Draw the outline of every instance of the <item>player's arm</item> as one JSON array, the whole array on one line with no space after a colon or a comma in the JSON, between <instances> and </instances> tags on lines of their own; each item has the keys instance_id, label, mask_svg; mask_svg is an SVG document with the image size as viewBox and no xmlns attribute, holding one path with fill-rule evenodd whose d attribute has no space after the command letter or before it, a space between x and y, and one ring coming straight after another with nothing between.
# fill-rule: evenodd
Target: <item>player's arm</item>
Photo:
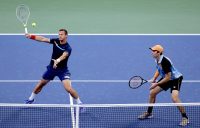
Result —
<instances>
[{"instance_id":1,"label":"player's arm","mask_svg":"<svg viewBox=\"0 0 200 128\"><path fill-rule=\"evenodd\" d=\"M158 82L158 85L164 84L164 83L168 82L171 78L172 73L170 72L172 72L170 67L172 66L170 61L166 59L165 60L164 58L163 63L161 63L163 71L164 71L165 75L165 76L162 80Z\"/></svg>"},{"instance_id":2,"label":"player's arm","mask_svg":"<svg viewBox=\"0 0 200 128\"><path fill-rule=\"evenodd\" d=\"M171 77L171 72L167 72L169 73L166 73L164 78L160 81L156 84L158 85L161 85L166 83L166 82L170 81Z\"/></svg>"},{"instance_id":3,"label":"player's arm","mask_svg":"<svg viewBox=\"0 0 200 128\"><path fill-rule=\"evenodd\" d=\"M152 83L155 83L157 78L159 77L159 73L157 69L156 72L154 74L153 78L151 80Z\"/></svg>"},{"instance_id":4,"label":"player's arm","mask_svg":"<svg viewBox=\"0 0 200 128\"><path fill-rule=\"evenodd\" d=\"M25 34L26 37L30 39L37 40L35 41L43 42L50 43L50 39L42 36L37 35Z\"/></svg>"},{"instance_id":5,"label":"player's arm","mask_svg":"<svg viewBox=\"0 0 200 128\"><path fill-rule=\"evenodd\" d=\"M67 58L68 54L68 52L66 51L64 52L63 53L59 58L55 59L60 62L61 61Z\"/></svg>"},{"instance_id":6,"label":"player's arm","mask_svg":"<svg viewBox=\"0 0 200 128\"><path fill-rule=\"evenodd\" d=\"M165 74L165 76L162 80L157 83L152 83L152 84L150 88L151 89L155 88L157 86L164 84L170 80L171 78L171 71L170 66L171 68L171 64L168 60L164 60L163 64L162 62L162 67Z\"/></svg>"},{"instance_id":7,"label":"player's arm","mask_svg":"<svg viewBox=\"0 0 200 128\"><path fill-rule=\"evenodd\" d=\"M169 73L166 73L164 78L160 81L156 83L152 83L150 89L153 89L158 86L164 84L170 80L171 78L171 72L167 72Z\"/></svg>"},{"instance_id":8,"label":"player's arm","mask_svg":"<svg viewBox=\"0 0 200 128\"><path fill-rule=\"evenodd\" d=\"M57 68L57 64L61 62L63 60L67 58L68 54L68 52L67 51L63 52L63 53L60 57L56 59L52 59L54 62L54 66L52 67Z\"/></svg>"}]
</instances>

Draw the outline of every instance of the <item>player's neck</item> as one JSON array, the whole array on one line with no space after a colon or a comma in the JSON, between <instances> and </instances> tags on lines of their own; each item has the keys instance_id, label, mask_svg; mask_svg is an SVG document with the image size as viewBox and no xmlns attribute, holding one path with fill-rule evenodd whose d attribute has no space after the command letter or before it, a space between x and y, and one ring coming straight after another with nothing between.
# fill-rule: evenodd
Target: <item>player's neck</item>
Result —
<instances>
[{"instance_id":1,"label":"player's neck","mask_svg":"<svg viewBox=\"0 0 200 128\"><path fill-rule=\"evenodd\" d=\"M156 59L157 63L161 63L162 59L163 59L164 55L159 55Z\"/></svg>"},{"instance_id":2,"label":"player's neck","mask_svg":"<svg viewBox=\"0 0 200 128\"><path fill-rule=\"evenodd\" d=\"M60 44L66 44L67 42L66 38L65 40L60 40Z\"/></svg>"},{"instance_id":3,"label":"player's neck","mask_svg":"<svg viewBox=\"0 0 200 128\"><path fill-rule=\"evenodd\" d=\"M157 58L156 56L156 61L159 62L160 58L160 56L158 56Z\"/></svg>"}]
</instances>

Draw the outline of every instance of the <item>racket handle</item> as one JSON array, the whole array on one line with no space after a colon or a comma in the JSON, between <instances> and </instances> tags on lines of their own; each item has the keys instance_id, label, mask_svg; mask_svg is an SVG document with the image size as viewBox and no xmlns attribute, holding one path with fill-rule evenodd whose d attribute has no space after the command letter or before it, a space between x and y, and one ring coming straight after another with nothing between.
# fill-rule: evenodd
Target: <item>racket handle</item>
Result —
<instances>
[{"instance_id":1,"label":"racket handle","mask_svg":"<svg viewBox=\"0 0 200 128\"><path fill-rule=\"evenodd\" d=\"M28 34L28 31L26 26L25 29L25 34Z\"/></svg>"}]
</instances>

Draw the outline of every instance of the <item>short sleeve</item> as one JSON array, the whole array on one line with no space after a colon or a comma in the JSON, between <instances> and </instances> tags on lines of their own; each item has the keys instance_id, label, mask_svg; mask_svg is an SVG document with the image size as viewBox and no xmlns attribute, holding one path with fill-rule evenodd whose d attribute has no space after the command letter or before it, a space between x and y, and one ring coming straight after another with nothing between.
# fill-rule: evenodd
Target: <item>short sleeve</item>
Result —
<instances>
[{"instance_id":1,"label":"short sleeve","mask_svg":"<svg viewBox=\"0 0 200 128\"><path fill-rule=\"evenodd\" d=\"M72 50L71 47L68 47L64 50L70 55Z\"/></svg>"},{"instance_id":2,"label":"short sleeve","mask_svg":"<svg viewBox=\"0 0 200 128\"><path fill-rule=\"evenodd\" d=\"M170 71L171 73L171 66L172 66L169 60L165 58L163 58L162 63L161 61L162 68L165 74L169 73Z\"/></svg>"},{"instance_id":3,"label":"short sleeve","mask_svg":"<svg viewBox=\"0 0 200 128\"><path fill-rule=\"evenodd\" d=\"M57 42L57 39L53 38L50 39L50 44L54 44L54 42Z\"/></svg>"}]
</instances>

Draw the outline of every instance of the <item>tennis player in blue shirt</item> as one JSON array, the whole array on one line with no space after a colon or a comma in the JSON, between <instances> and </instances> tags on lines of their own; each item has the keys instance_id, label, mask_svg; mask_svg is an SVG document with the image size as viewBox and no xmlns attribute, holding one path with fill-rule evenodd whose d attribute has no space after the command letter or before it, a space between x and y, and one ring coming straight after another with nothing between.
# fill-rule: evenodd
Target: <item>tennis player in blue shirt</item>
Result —
<instances>
[{"instance_id":1,"label":"tennis player in blue shirt","mask_svg":"<svg viewBox=\"0 0 200 128\"><path fill-rule=\"evenodd\" d=\"M68 33L66 29L60 29L59 32L59 38L55 38L51 39L41 36L35 35L26 34L25 36L30 39L32 39L41 42L45 42L53 45L53 51L50 63L47 67L47 69L44 73L42 78L39 82L35 87L32 93L28 99L26 100L26 104L30 104L34 102L35 97L49 81L53 80L55 76L59 77L59 78L62 82L66 91L71 94L72 97L76 100L77 104L81 104L82 103L76 91L72 88L71 84L70 75L71 75L68 69L67 63L72 50L72 49L67 41Z\"/></svg>"},{"instance_id":2,"label":"tennis player in blue shirt","mask_svg":"<svg viewBox=\"0 0 200 128\"><path fill-rule=\"evenodd\" d=\"M152 52L152 57L155 58L156 66L156 71L152 79L152 83L150 89L149 103L155 103L157 94L164 90L166 91L169 89L171 90L171 94L172 100L174 103L181 103L181 101L179 97L179 92L180 90L183 77L183 76L174 66L170 59L163 55L164 48L160 45L156 45L150 48L150 49ZM189 120L186 114L185 110L183 106L177 106L182 116L182 119L180 123L181 126L186 126L189 122ZM144 120L142 119L147 119L152 117L152 112L153 108L154 107L150 106L147 111L138 117L139 119ZM160 75L161 79L156 82L156 80Z\"/></svg>"}]
</instances>

